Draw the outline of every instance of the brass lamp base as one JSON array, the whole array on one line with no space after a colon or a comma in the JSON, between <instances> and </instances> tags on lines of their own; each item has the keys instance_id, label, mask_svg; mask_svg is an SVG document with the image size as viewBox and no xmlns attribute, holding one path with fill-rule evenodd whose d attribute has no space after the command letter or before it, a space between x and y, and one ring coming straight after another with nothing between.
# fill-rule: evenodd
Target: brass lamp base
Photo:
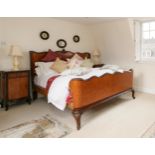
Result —
<instances>
[{"instance_id":1,"label":"brass lamp base","mask_svg":"<svg viewBox=\"0 0 155 155\"><path fill-rule=\"evenodd\" d=\"M93 58L93 62L95 65L100 64L100 57L98 56L93 56L92 60Z\"/></svg>"},{"instance_id":2,"label":"brass lamp base","mask_svg":"<svg viewBox=\"0 0 155 155\"><path fill-rule=\"evenodd\" d=\"M13 70L17 71L20 70L19 65L17 66L14 65L13 68Z\"/></svg>"}]
</instances>

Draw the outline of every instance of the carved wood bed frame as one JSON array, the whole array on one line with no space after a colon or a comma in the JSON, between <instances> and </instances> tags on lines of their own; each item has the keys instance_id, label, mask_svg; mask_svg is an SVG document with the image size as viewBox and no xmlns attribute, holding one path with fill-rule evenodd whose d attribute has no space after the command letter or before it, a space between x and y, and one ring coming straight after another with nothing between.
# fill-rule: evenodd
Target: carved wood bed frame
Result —
<instances>
[{"instance_id":1,"label":"carved wood bed frame","mask_svg":"<svg viewBox=\"0 0 155 155\"><path fill-rule=\"evenodd\" d=\"M88 109L108 101L114 98L119 96L124 93L128 91L132 91L132 98L135 99L134 92L133 87L132 89L133 77L133 70L131 69L128 71L123 72L125 73L119 73L119 72L112 74L106 74L100 77L93 77L87 80L78 79L74 79L70 81L70 85L69 87L72 98L68 106L71 110L76 122L77 128L79 130L81 126L81 116L84 111ZM30 55L31 75L32 79L33 95L33 99L37 99L37 94L39 93L44 95L47 96L47 92L48 93L46 89L41 87L34 84L35 68L35 62L39 61L48 53L46 52L40 52L30 51ZM56 51L56 53L60 54L62 59L62 54L65 59L67 58L71 58L75 53L68 51ZM90 58L90 53L78 53L80 56Z\"/></svg>"}]
</instances>

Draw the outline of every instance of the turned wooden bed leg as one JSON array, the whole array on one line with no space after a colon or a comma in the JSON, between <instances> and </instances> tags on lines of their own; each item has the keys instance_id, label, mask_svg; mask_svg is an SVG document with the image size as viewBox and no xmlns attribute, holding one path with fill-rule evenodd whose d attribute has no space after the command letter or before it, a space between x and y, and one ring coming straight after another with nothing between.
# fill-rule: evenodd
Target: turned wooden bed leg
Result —
<instances>
[{"instance_id":1,"label":"turned wooden bed leg","mask_svg":"<svg viewBox=\"0 0 155 155\"><path fill-rule=\"evenodd\" d=\"M132 91L132 98L135 99L135 92L132 88L131 93Z\"/></svg>"},{"instance_id":2,"label":"turned wooden bed leg","mask_svg":"<svg viewBox=\"0 0 155 155\"><path fill-rule=\"evenodd\" d=\"M81 127L81 118L82 112L79 110L74 110L76 111L72 111L73 117L75 118L77 129L78 131Z\"/></svg>"}]
</instances>

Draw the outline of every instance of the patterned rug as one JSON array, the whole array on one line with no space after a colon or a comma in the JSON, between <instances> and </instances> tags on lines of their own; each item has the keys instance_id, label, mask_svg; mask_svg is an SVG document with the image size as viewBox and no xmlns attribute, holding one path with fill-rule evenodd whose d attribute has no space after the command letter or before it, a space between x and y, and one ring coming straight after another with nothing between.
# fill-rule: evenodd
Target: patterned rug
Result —
<instances>
[{"instance_id":1,"label":"patterned rug","mask_svg":"<svg viewBox=\"0 0 155 155\"><path fill-rule=\"evenodd\" d=\"M11 128L0 131L0 137L3 138L57 138L64 137L70 133L72 131L68 127L58 121L54 119L49 115L45 115L38 119L30 121L31 122L25 122L21 124L11 127Z\"/></svg>"},{"instance_id":2,"label":"patterned rug","mask_svg":"<svg viewBox=\"0 0 155 155\"><path fill-rule=\"evenodd\" d=\"M145 138L155 138L155 121L146 131L147 132L143 132L145 133L140 137Z\"/></svg>"}]
</instances>

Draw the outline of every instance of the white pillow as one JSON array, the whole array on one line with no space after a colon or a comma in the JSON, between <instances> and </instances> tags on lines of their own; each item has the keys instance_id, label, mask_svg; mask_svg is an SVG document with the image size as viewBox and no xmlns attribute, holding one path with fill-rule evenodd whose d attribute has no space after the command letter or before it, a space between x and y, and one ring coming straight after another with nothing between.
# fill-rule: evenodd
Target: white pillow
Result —
<instances>
[{"instance_id":1,"label":"white pillow","mask_svg":"<svg viewBox=\"0 0 155 155\"><path fill-rule=\"evenodd\" d=\"M41 75L41 71L40 67L36 67L35 69L35 73L39 76Z\"/></svg>"},{"instance_id":2,"label":"white pillow","mask_svg":"<svg viewBox=\"0 0 155 155\"><path fill-rule=\"evenodd\" d=\"M50 66L55 62L36 62L35 65L36 66L35 70L37 75L40 76L41 74L45 74L45 73L53 71L50 69Z\"/></svg>"}]
</instances>

